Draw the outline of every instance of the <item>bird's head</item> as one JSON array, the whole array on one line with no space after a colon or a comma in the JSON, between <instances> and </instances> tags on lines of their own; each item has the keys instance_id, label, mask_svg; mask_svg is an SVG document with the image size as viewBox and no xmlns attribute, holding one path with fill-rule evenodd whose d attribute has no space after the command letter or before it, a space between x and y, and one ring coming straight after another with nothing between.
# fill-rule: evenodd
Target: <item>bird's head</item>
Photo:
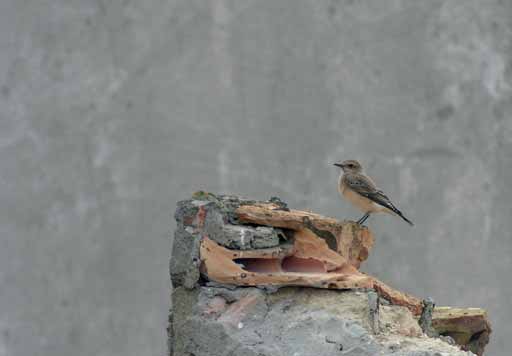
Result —
<instances>
[{"instance_id":1,"label":"bird's head","mask_svg":"<svg viewBox=\"0 0 512 356\"><path fill-rule=\"evenodd\" d=\"M335 166L339 167L346 173L358 173L362 172L362 167L360 163L356 160L345 160L345 161L338 163L334 163Z\"/></svg>"}]
</instances>

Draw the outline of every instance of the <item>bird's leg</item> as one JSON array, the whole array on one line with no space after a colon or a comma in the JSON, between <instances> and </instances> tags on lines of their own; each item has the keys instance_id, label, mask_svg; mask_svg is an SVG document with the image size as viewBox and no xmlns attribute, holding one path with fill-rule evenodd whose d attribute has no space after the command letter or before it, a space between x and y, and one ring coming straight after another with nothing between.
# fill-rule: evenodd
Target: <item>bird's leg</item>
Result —
<instances>
[{"instance_id":1,"label":"bird's leg","mask_svg":"<svg viewBox=\"0 0 512 356\"><path fill-rule=\"evenodd\" d=\"M359 225L363 225L368 218L370 217L370 213L366 213L358 222Z\"/></svg>"},{"instance_id":2,"label":"bird's leg","mask_svg":"<svg viewBox=\"0 0 512 356\"><path fill-rule=\"evenodd\" d=\"M368 218L370 215L370 214L368 211L366 214L357 221L357 225L358 224L362 225Z\"/></svg>"},{"instance_id":3,"label":"bird's leg","mask_svg":"<svg viewBox=\"0 0 512 356\"><path fill-rule=\"evenodd\" d=\"M361 223L362 224L364 224L366 221L371 215L370 213L367 213L367 216L365 217Z\"/></svg>"}]
</instances>

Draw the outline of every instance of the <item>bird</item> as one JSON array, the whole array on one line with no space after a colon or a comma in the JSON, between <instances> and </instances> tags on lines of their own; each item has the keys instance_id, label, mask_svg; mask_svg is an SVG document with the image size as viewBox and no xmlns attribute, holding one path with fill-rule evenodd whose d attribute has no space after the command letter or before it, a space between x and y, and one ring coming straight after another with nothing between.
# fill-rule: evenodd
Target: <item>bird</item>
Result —
<instances>
[{"instance_id":1,"label":"bird","mask_svg":"<svg viewBox=\"0 0 512 356\"><path fill-rule=\"evenodd\" d=\"M356 223L362 225L369 217L373 213L383 212L398 216L412 226L414 225L391 201L376 185L372 179L363 172L362 165L356 160L347 160L333 164L341 169L338 181L338 191L342 197L346 199L365 213Z\"/></svg>"}]
</instances>

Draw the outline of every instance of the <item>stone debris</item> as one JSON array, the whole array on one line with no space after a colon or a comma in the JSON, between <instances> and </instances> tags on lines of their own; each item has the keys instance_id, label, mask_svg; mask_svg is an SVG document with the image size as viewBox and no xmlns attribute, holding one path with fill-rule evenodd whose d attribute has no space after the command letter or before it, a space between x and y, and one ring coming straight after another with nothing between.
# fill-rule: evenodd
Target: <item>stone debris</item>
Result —
<instances>
[{"instance_id":1,"label":"stone debris","mask_svg":"<svg viewBox=\"0 0 512 356\"><path fill-rule=\"evenodd\" d=\"M192 199L178 203L175 218L178 224L174 239L170 270L173 287L173 306L169 319L169 347L171 356L284 355L296 356L351 355L465 356L475 353L481 356L492 332L484 310L473 308L465 309L437 307L429 299L423 300L395 289L378 280L359 271L360 264L368 258L374 239L370 230L349 221L340 221L309 212L291 209L276 196L269 201L261 202L230 196L217 196L211 193L197 192Z\"/></svg>"},{"instance_id":2,"label":"stone debris","mask_svg":"<svg viewBox=\"0 0 512 356\"><path fill-rule=\"evenodd\" d=\"M326 290L296 287L287 287L269 295L257 288L239 288L235 292L222 288L200 287L192 291L178 286L173 295L173 300L177 301L174 329L174 345L173 356L220 356L243 355L266 356L291 356L295 355L318 356L350 355L355 356L395 355L420 356L465 356L472 355L439 339L433 339L423 335L416 320L407 308L398 306L388 306L380 312L382 324L391 323L393 328L382 327L378 335L374 335L369 317L368 295L364 292Z\"/></svg>"}]
</instances>

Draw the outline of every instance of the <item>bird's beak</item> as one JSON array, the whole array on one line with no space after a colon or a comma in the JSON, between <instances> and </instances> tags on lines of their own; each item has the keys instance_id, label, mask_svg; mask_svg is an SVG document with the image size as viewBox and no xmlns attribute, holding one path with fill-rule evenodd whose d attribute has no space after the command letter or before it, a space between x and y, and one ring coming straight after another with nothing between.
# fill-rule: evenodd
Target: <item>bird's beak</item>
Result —
<instances>
[{"instance_id":1,"label":"bird's beak","mask_svg":"<svg viewBox=\"0 0 512 356\"><path fill-rule=\"evenodd\" d=\"M343 168L342 164L338 163L334 163L333 165L338 167Z\"/></svg>"}]
</instances>

